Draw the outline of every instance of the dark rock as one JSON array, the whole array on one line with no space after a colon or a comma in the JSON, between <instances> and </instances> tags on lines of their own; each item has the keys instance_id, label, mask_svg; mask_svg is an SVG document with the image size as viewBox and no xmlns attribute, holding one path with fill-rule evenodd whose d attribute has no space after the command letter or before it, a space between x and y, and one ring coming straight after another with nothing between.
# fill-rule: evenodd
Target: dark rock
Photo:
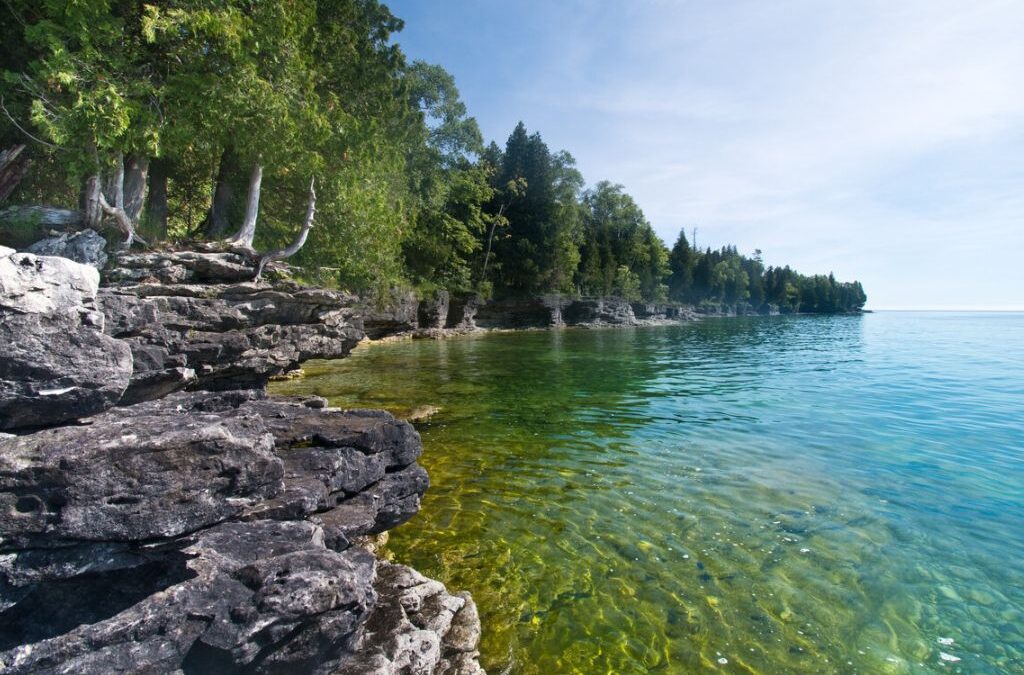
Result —
<instances>
[{"instance_id":1,"label":"dark rock","mask_svg":"<svg viewBox=\"0 0 1024 675\"><path fill-rule=\"evenodd\" d=\"M482 328L545 328L556 324L556 316L552 308L552 303L542 298L528 297L489 301L478 308L475 315L475 324Z\"/></svg>"},{"instance_id":2,"label":"dark rock","mask_svg":"<svg viewBox=\"0 0 1024 675\"><path fill-rule=\"evenodd\" d=\"M581 298L570 303L563 311L562 315L566 324L573 325L614 325L629 326L638 324L631 304L627 301L614 298Z\"/></svg>"},{"instance_id":3,"label":"dark rock","mask_svg":"<svg viewBox=\"0 0 1024 675\"><path fill-rule=\"evenodd\" d=\"M377 339L391 335L410 332L418 328L418 311L419 303L414 293L410 291L401 291L395 290L381 298L367 298L361 299L357 309L362 319L362 327L367 337L371 339Z\"/></svg>"},{"instance_id":4,"label":"dark rock","mask_svg":"<svg viewBox=\"0 0 1024 675\"><path fill-rule=\"evenodd\" d=\"M103 335L104 317L97 310L95 302L99 278L95 269L64 258L12 253L6 248L7 256L0 252L0 430L59 423L99 412L115 404L126 388L132 371L132 356L127 344Z\"/></svg>"},{"instance_id":5,"label":"dark rock","mask_svg":"<svg viewBox=\"0 0 1024 675\"><path fill-rule=\"evenodd\" d=\"M79 426L51 429L24 436L0 436L0 515L0 582L0 650L0 669L13 673L66 672L309 672L325 663L347 662L356 656L378 597L372 587L377 559L350 544L355 537L380 532L413 516L427 487L426 471L414 463L422 448L413 427L379 411L310 408L306 399L274 400L257 391L182 393L89 417ZM441 617L435 629L446 633L452 621Z\"/></svg>"},{"instance_id":6,"label":"dark rock","mask_svg":"<svg viewBox=\"0 0 1024 675\"><path fill-rule=\"evenodd\" d=\"M283 462L273 453L274 441L259 415L242 409L220 413L180 413L172 406L143 407L119 409L87 420L88 425L50 429L0 442L0 548L54 546L83 541L130 542L180 536L237 515L246 507L282 492Z\"/></svg>"},{"instance_id":7,"label":"dark rock","mask_svg":"<svg viewBox=\"0 0 1024 675\"><path fill-rule=\"evenodd\" d=\"M73 233L60 233L34 243L25 250L30 253L45 256L59 256L100 269L105 268L108 258L105 249L107 244L106 240L91 228L82 231Z\"/></svg>"},{"instance_id":8,"label":"dark rock","mask_svg":"<svg viewBox=\"0 0 1024 675\"><path fill-rule=\"evenodd\" d=\"M196 382L195 371L190 368L178 367L162 370L150 370L133 374L127 388L119 401L120 405L129 405L159 398L180 390Z\"/></svg>"},{"instance_id":9,"label":"dark rock","mask_svg":"<svg viewBox=\"0 0 1024 675\"><path fill-rule=\"evenodd\" d=\"M121 286L102 290L98 301L106 316L106 332L130 345L135 361L135 377L149 371L170 371L180 368L192 368L197 378L191 388L220 389L264 386L270 378L295 369L301 361L313 358L340 358L346 356L364 335L354 309L354 298L345 294L284 284L268 288L249 283L212 286L162 285ZM141 400L145 396L137 395L130 400Z\"/></svg>"},{"instance_id":10,"label":"dark rock","mask_svg":"<svg viewBox=\"0 0 1024 675\"><path fill-rule=\"evenodd\" d=\"M82 575L69 582L50 582L30 610L34 623L3 627L16 630L21 644L0 654L0 668L9 673L84 673L137 672L166 673L307 672L321 663L342 657L356 641L360 629L376 599L372 584L375 558L357 548L340 553L325 549L316 527L304 522L262 522L220 525L197 536L190 545L129 574ZM0 616L0 623L8 620L11 610Z\"/></svg>"},{"instance_id":11,"label":"dark rock","mask_svg":"<svg viewBox=\"0 0 1024 675\"><path fill-rule=\"evenodd\" d=\"M448 315L445 326L450 329L465 330L473 330L477 328L475 318L479 308L485 302L479 294L464 294L450 297Z\"/></svg>"},{"instance_id":12,"label":"dark rock","mask_svg":"<svg viewBox=\"0 0 1024 675\"><path fill-rule=\"evenodd\" d=\"M446 327L449 312L450 298L448 291L441 289L420 301L418 305L418 327L422 329L441 329Z\"/></svg>"},{"instance_id":13,"label":"dark rock","mask_svg":"<svg viewBox=\"0 0 1024 675\"><path fill-rule=\"evenodd\" d=\"M321 397L269 399L261 387L270 378L311 357L343 357L364 334L353 296L290 284L211 283L243 277L250 253L212 247L200 252L121 254L113 276L143 281L97 291L97 271L64 259L0 252L0 410L3 428L19 427L19 434L0 433L0 671L7 673L260 673L325 672L380 661L385 672L480 673L475 646L480 624L467 595L454 596L409 569L388 565L356 544L410 519L418 510L429 479L417 462L422 446L414 427L382 411L334 409ZM415 319L415 304L376 320L382 326ZM24 427L73 420L78 424L27 432ZM450 310L438 303L428 321L442 324Z\"/></svg>"}]
</instances>

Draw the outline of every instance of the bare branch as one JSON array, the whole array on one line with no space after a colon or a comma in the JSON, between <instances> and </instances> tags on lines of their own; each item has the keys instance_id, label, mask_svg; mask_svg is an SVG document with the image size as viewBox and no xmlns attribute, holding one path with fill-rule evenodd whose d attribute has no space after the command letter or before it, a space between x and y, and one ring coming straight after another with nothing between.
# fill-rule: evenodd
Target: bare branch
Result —
<instances>
[{"instance_id":1,"label":"bare branch","mask_svg":"<svg viewBox=\"0 0 1024 675\"><path fill-rule=\"evenodd\" d=\"M35 136L22 127L13 117L5 106L3 98L0 96L0 109L2 109L6 116L13 125L26 136L30 139L44 146L60 151L66 151L68 149L43 140Z\"/></svg>"},{"instance_id":2,"label":"bare branch","mask_svg":"<svg viewBox=\"0 0 1024 675\"><path fill-rule=\"evenodd\" d=\"M124 175L125 171L123 154L119 154L117 167L115 174L113 187L115 205L110 205L102 190L98 191L98 201L101 208L106 214L114 219L118 227L127 237L125 246L129 248L136 239L145 246L149 245L147 241L137 234L134 224L124 208Z\"/></svg>"},{"instance_id":3,"label":"bare branch","mask_svg":"<svg viewBox=\"0 0 1024 675\"><path fill-rule=\"evenodd\" d=\"M307 239L309 232L313 225L316 208L315 177L311 181L309 192L309 198L305 220L296 239L287 247L268 252L260 257L254 281L259 281L266 265L271 261L291 257L303 247Z\"/></svg>"}]
</instances>

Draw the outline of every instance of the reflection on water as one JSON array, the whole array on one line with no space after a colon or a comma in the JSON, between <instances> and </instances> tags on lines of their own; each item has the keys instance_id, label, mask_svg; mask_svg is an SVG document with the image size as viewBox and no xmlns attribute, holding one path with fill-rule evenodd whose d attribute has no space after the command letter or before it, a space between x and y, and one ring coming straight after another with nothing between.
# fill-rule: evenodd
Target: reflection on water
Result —
<instances>
[{"instance_id":1,"label":"reflection on water","mask_svg":"<svg viewBox=\"0 0 1024 675\"><path fill-rule=\"evenodd\" d=\"M748 673L829 673L1024 672L1024 316L893 313L860 317L724 319L661 329L535 332L370 346L344 361L308 363L306 379L276 385L277 392L322 394L341 406L379 406L401 413L423 404L442 410L421 428L432 485L419 516L392 533L390 548L397 558L456 588L472 591L484 619L483 662L497 673L678 673L704 669Z\"/></svg>"}]
</instances>

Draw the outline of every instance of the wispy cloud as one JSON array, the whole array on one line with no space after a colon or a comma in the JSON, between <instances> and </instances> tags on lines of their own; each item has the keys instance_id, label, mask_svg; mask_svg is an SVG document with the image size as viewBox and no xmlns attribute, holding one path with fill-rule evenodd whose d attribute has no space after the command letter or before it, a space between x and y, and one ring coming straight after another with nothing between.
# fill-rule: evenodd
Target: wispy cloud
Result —
<instances>
[{"instance_id":1,"label":"wispy cloud","mask_svg":"<svg viewBox=\"0 0 1024 675\"><path fill-rule=\"evenodd\" d=\"M462 28L484 33L479 40L511 44L517 58L470 66L464 58L436 58L455 73L485 130L501 140L519 117L555 145L574 152L588 180L609 179L627 185L664 238L673 239L680 226L699 226L703 243L763 248L770 262L789 262L807 271L826 270L863 279L875 305L921 304L924 287L956 304L1015 304L1024 288L1024 198L1024 5L1015 0L976 0L970 3L939 0L820 2L797 0L770 3L739 0L731 2L541 3L451 3L439 22L477 22ZM500 28L486 22L499 6L504 14Z\"/></svg>"}]
</instances>

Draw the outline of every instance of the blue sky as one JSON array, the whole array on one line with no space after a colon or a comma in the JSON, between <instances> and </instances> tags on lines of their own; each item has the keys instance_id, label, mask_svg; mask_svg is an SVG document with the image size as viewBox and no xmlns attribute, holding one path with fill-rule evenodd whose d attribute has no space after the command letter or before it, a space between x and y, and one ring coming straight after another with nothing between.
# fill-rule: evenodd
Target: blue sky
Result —
<instances>
[{"instance_id":1,"label":"blue sky","mask_svg":"<svg viewBox=\"0 0 1024 675\"><path fill-rule=\"evenodd\" d=\"M861 279L873 308L1024 308L1024 2L1013 0L674 1L394 0L386 4L407 23L398 40L410 58L441 64L455 76L460 93L488 139L503 143L519 119L541 134L551 148L571 151L589 185L606 179L623 184L670 246L681 227L696 228L699 246L731 243L748 253L760 247L768 264L788 264L805 273L833 271L839 279Z\"/></svg>"}]
</instances>

